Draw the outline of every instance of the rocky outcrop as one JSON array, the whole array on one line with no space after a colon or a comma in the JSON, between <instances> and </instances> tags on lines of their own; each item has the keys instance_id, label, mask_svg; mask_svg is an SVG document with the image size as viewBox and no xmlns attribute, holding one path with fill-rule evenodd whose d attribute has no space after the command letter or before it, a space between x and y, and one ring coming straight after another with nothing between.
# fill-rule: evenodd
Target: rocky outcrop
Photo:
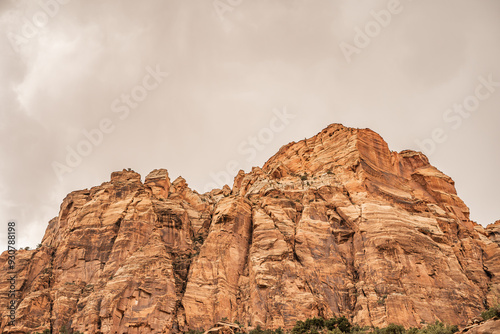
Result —
<instances>
[{"instance_id":1,"label":"rocky outcrop","mask_svg":"<svg viewBox=\"0 0 500 334\"><path fill-rule=\"evenodd\" d=\"M290 328L296 321L315 316L328 317L344 315L359 325L383 326L392 323L418 327L437 320L462 326L500 298L500 252L498 223L484 228L469 220L469 209L457 195L453 180L431 165L422 153L412 151L392 152L382 138L371 130L351 129L334 123L314 137L284 146L261 168L255 167L248 173L239 171L232 186L202 194L190 189L183 178L171 181L166 170L154 170L142 181L137 172L125 171L112 173L111 181L90 189L71 193L64 200L58 217L50 221L40 249L18 252L16 259L16 287L20 291L16 326L7 326L8 281L6 252L1 255L0 305L3 315L0 329L6 333L23 333L29 331L58 330L63 326L86 333L168 333L193 329L208 329L222 319L253 326Z\"/></svg>"},{"instance_id":2,"label":"rocky outcrop","mask_svg":"<svg viewBox=\"0 0 500 334\"><path fill-rule=\"evenodd\" d=\"M477 226L477 230L482 234L489 238L492 241L500 245L500 220L499 220L494 223L487 226L484 230L481 225Z\"/></svg>"},{"instance_id":3,"label":"rocky outcrop","mask_svg":"<svg viewBox=\"0 0 500 334\"><path fill-rule=\"evenodd\" d=\"M461 334L495 334L500 333L500 319L496 318L494 319L490 319L486 321L468 326L458 333Z\"/></svg>"}]
</instances>

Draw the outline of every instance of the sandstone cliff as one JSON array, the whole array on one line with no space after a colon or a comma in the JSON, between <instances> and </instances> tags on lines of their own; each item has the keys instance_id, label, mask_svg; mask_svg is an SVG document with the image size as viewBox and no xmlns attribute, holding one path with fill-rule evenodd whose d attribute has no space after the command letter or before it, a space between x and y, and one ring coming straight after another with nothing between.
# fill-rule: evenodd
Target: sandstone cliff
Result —
<instances>
[{"instance_id":1,"label":"sandstone cliff","mask_svg":"<svg viewBox=\"0 0 500 334\"><path fill-rule=\"evenodd\" d=\"M16 265L19 300L16 326L8 326L8 296L7 252L0 255L0 308L3 315L0 330L4 333L24 333L29 331L58 330L63 326L86 333L168 333L209 327L223 318L253 326L290 328L298 320L316 316L328 317L344 315L359 325L383 326L392 323L416 327L437 320L462 326L488 306L499 302L500 294L500 226L498 222L485 229L469 220L469 209L457 195L453 180L432 166L422 153L412 151L392 152L382 138L371 130L351 129L334 123L312 138L284 146L262 168L254 167L250 173L239 172L232 187L200 194L190 189L183 178L171 182L165 169L152 171L142 183L139 175L132 171L113 172L110 181L89 189L73 192L64 199L58 216L50 221L39 249L17 252Z\"/></svg>"}]
</instances>

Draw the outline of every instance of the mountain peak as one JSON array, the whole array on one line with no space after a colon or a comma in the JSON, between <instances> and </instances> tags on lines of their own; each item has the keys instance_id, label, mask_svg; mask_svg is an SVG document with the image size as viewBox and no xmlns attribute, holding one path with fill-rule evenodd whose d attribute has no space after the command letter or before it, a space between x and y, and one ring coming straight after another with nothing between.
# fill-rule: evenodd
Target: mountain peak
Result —
<instances>
[{"instance_id":1,"label":"mountain peak","mask_svg":"<svg viewBox=\"0 0 500 334\"><path fill-rule=\"evenodd\" d=\"M4 334L58 329L64 326L71 330L90 333L102 332L171 333L193 329L207 329L222 319L268 328L291 328L297 320L316 317L344 316L361 326L384 326L390 323L419 327L436 319L461 326L500 298L500 240L497 223L485 229L470 221L468 208L457 195L452 179L431 165L423 153L407 150L393 153L381 136L369 129L356 129L333 123L313 137L285 145L261 167L254 167L249 173L239 172L232 185L200 195L189 188L185 179L180 176L171 183L167 169L152 170L142 184L140 175L131 170L112 173L110 181L87 190L71 192L64 200L58 217L49 222L41 247L18 253L16 286L20 287L16 326L9 326L3 319L0 328ZM0 290L0 305L7 306L8 284L2 284ZM6 251L0 258L0 263L7 267L8 255ZM8 282L7 270L0 273L2 282Z\"/></svg>"}]
</instances>

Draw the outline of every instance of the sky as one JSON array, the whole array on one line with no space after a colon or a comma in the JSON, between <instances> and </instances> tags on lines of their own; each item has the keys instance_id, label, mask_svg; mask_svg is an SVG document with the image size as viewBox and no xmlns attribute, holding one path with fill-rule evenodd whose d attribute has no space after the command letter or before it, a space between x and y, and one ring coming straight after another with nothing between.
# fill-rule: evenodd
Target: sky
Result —
<instances>
[{"instance_id":1,"label":"sky","mask_svg":"<svg viewBox=\"0 0 500 334\"><path fill-rule=\"evenodd\" d=\"M249 172L252 166L260 166L285 144L313 136L332 123L373 130L380 134L394 151L409 149L425 152L432 164L454 179L458 194L471 209L471 219L485 226L500 219L500 159L498 148L500 141L500 2L496 0L386 0L178 0L144 1L50 0L30 1L0 0L0 229L0 249L7 249L7 222L16 221L16 247L35 247L41 240L49 220L58 215L60 204L69 192L106 183L113 171L131 168L145 177L153 169L166 167L172 180L181 175L199 193L231 183L239 168Z\"/></svg>"}]
</instances>

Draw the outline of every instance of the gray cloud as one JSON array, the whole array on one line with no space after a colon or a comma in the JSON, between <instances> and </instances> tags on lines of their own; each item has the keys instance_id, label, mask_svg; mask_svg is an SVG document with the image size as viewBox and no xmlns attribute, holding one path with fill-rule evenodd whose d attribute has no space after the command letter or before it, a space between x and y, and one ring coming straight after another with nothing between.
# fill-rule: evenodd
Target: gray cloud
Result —
<instances>
[{"instance_id":1,"label":"gray cloud","mask_svg":"<svg viewBox=\"0 0 500 334\"><path fill-rule=\"evenodd\" d=\"M368 127L380 133L394 150L421 149L417 142L430 137L434 128L442 128L447 138L429 154L432 163L455 179L459 194L470 207L472 219L484 225L500 219L498 207L500 179L495 175L500 166L496 145L500 142L498 105L500 101L500 87L454 130L443 118L444 111L473 93L480 75L500 81L499 55L500 5L497 1L400 1L401 10L348 64L339 46L341 42L353 44L356 26L362 29L374 19L372 13L387 9L389 1L368 1L244 0L219 15L212 1L92 1L72 0L51 9L54 15L38 28L33 16L44 12L40 4L54 4L56 0L45 0L38 3L31 1L5 1L0 3L0 67L2 72L0 98L0 222L15 218L19 225L19 246L34 246L40 241L48 220L58 213L59 204L68 192L107 182L112 171L130 167L144 175L155 168L166 167L173 178L181 174L192 187L202 192L232 161L247 171L253 166L262 164L284 144L314 135L330 123L339 122L355 127ZM102 119L109 119L114 127L71 172L58 179L51 166L54 161L64 163L69 148L74 149L86 138L83 132L98 128ZM122 119L111 107L115 100L139 91L148 69L157 67L170 74ZM237 148L268 126L274 112L284 108L296 116L268 142L261 143L253 160ZM33 37L25 38L26 20L36 27ZM24 38L18 52L12 48L12 35ZM0 232L0 245L3 250L6 244L5 234Z\"/></svg>"}]
</instances>

